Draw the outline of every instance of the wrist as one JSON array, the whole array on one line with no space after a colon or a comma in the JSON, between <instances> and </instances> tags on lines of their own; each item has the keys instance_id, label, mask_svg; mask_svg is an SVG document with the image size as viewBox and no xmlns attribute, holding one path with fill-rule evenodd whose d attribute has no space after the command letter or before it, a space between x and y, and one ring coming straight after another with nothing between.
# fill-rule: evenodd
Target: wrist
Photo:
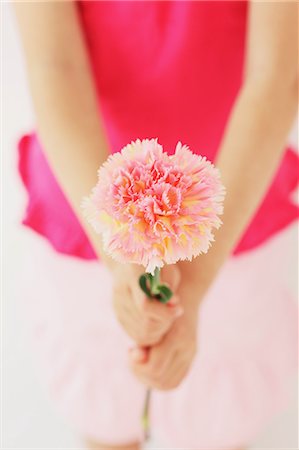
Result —
<instances>
[{"instance_id":1,"label":"wrist","mask_svg":"<svg viewBox=\"0 0 299 450\"><path fill-rule=\"evenodd\" d=\"M193 285L191 285L183 281L179 289L178 295L180 300L180 304L182 305L184 312L183 316L188 318L196 318L202 301L202 295L199 289Z\"/></svg>"},{"instance_id":2,"label":"wrist","mask_svg":"<svg viewBox=\"0 0 299 450\"><path fill-rule=\"evenodd\" d=\"M196 304L201 302L202 297L204 296L210 285L212 281L209 277L207 271L201 268L197 263L193 262L188 262L182 261L184 262L180 262L180 267L179 267L181 274L182 281L182 285L187 286L189 291L193 293Z\"/></svg>"}]
</instances>

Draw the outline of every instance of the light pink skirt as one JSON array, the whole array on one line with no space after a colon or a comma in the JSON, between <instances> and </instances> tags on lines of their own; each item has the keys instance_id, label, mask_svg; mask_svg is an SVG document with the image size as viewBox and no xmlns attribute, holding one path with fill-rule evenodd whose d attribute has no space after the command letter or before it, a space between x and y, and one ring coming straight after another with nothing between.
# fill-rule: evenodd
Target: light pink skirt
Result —
<instances>
[{"instance_id":1,"label":"light pink skirt","mask_svg":"<svg viewBox=\"0 0 299 450\"><path fill-rule=\"evenodd\" d=\"M233 448L250 443L273 416L287 406L289 399L290 383L295 374L297 363L297 307L284 280L283 272L290 267L289 248L293 242L290 238L291 228L274 236L261 247L232 258L227 261L202 304L199 316L199 351L189 374L176 390L168 392L155 391L152 398L151 419L153 434L169 448L207 449L212 448ZM110 275L104 266L98 262L81 260L56 253L46 242L29 231L23 231L27 234L28 248L21 280L22 296L41 370L42 379L47 385L57 409L81 435L96 441L118 445L141 438L140 418L146 389L133 376L128 367L128 349L132 343L116 320L112 307Z\"/></svg>"}]
</instances>

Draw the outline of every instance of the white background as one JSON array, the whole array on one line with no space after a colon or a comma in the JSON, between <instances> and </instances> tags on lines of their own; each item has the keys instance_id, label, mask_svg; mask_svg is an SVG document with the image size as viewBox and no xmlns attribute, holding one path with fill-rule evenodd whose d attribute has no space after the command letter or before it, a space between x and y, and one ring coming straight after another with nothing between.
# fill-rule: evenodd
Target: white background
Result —
<instances>
[{"instance_id":1,"label":"white background","mask_svg":"<svg viewBox=\"0 0 299 450\"><path fill-rule=\"evenodd\" d=\"M37 382L34 367L34 363L27 340L27 332L19 303L18 286L18 270L21 270L22 253L26 247L29 231L23 229L19 224L25 199L25 195L16 171L16 141L21 134L31 130L34 126L33 114L26 82L24 66L11 6L7 3L2 4L3 11L2 22L2 56L3 78L2 82L4 107L3 114L2 154L3 158L3 210L4 214L3 237L4 263L3 276L4 280L3 299L3 426L3 449L21 448L34 449L58 449L79 447L80 443L73 431L68 428L55 413L46 393ZM298 449L296 397L294 388L294 400L285 413L275 419L259 438L254 449ZM296 289L296 268L294 264L292 279L293 289ZM296 142L296 134L294 130L291 139Z\"/></svg>"}]
</instances>

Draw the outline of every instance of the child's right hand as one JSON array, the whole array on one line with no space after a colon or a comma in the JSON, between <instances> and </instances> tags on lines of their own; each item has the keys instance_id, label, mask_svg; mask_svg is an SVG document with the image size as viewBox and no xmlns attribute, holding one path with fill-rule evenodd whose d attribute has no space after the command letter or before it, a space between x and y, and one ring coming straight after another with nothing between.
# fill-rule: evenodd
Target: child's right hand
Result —
<instances>
[{"instance_id":1,"label":"child's right hand","mask_svg":"<svg viewBox=\"0 0 299 450\"><path fill-rule=\"evenodd\" d=\"M183 309L179 302L179 298L175 295L167 305L158 302L147 298L140 288L138 283L139 277L144 271L139 267L131 265L122 265L113 271L113 278L114 282L113 293L113 304L116 315L120 323L132 339L140 346L150 346L158 343L170 328L173 322L183 313ZM163 283L167 283L174 293L176 292L180 281L180 275L179 270L175 264L162 269L161 276Z\"/></svg>"}]
</instances>

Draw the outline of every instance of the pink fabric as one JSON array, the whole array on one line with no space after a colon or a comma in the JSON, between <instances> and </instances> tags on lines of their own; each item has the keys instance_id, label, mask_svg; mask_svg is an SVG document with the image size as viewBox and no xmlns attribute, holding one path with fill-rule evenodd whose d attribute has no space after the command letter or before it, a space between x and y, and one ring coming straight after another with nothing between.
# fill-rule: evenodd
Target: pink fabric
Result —
<instances>
[{"instance_id":1,"label":"pink fabric","mask_svg":"<svg viewBox=\"0 0 299 450\"><path fill-rule=\"evenodd\" d=\"M152 399L151 420L153 433L162 449L233 449L247 447L274 415L285 408L290 397L291 382L297 368L297 308L284 281L283 272L291 267L288 251L292 244L292 228L273 237L263 246L228 260L204 300L199 315L198 353L187 377L176 390L169 392L154 392ZM118 323L113 310L111 277L105 266L95 261L85 261L55 253L42 241L27 233L27 246L23 252L25 259L18 284L26 315L25 322L31 331L34 347L38 355L41 378L48 388L57 410L80 434L98 441L117 445L136 440L141 436L140 416L146 391L133 375L128 367L127 352L132 343Z\"/></svg>"},{"instance_id":2,"label":"pink fabric","mask_svg":"<svg viewBox=\"0 0 299 450\"><path fill-rule=\"evenodd\" d=\"M165 149L174 149L178 140L188 144L192 150L206 156L214 161L230 111L242 82L242 77L247 14L247 2L168 1L164 2L84 1L77 4L86 40L98 93L99 103L112 152L118 151L131 140L157 137ZM19 143L20 157L19 168L29 195L27 211L24 223L48 239L56 250L60 252L89 259L96 258L94 252L47 164L40 144L35 134L23 136ZM283 156L281 164L264 200L234 253L246 251L262 243L270 236L299 217L298 207L291 202L291 195L298 182L299 163L297 154L288 148Z\"/></svg>"}]
</instances>

